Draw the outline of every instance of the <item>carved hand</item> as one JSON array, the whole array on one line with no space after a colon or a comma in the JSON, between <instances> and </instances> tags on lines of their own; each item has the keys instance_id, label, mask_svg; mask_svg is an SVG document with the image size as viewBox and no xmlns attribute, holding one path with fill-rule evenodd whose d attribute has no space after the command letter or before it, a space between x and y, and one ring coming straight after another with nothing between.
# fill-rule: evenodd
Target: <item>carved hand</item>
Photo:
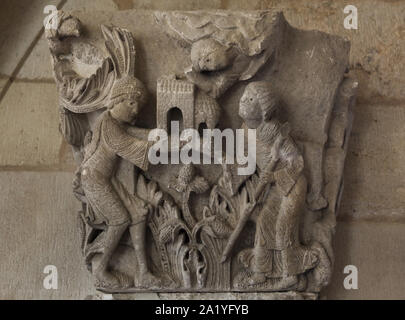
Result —
<instances>
[{"instance_id":1,"label":"carved hand","mask_svg":"<svg viewBox=\"0 0 405 320\"><path fill-rule=\"evenodd\" d=\"M268 184L272 184L276 181L275 180L274 172L273 172L266 171L262 172L261 178L263 182L264 183Z\"/></svg>"},{"instance_id":2,"label":"carved hand","mask_svg":"<svg viewBox=\"0 0 405 320\"><path fill-rule=\"evenodd\" d=\"M206 76L198 72L197 72L191 68L189 68L185 70L185 75L189 81L195 84L202 90L206 92L209 92L212 88L212 84L209 78L209 77Z\"/></svg>"}]
</instances>

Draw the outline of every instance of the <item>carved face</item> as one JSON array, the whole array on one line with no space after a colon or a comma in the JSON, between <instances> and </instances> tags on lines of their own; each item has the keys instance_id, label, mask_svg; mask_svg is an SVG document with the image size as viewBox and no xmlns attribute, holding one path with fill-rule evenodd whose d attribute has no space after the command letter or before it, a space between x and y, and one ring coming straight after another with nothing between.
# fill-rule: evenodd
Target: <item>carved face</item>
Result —
<instances>
[{"instance_id":1,"label":"carved face","mask_svg":"<svg viewBox=\"0 0 405 320\"><path fill-rule=\"evenodd\" d=\"M141 109L142 105L138 98L137 100L134 96L130 96L125 98L114 105L110 111L110 113L112 117L120 122L127 123L131 123L135 121Z\"/></svg>"},{"instance_id":2,"label":"carved face","mask_svg":"<svg viewBox=\"0 0 405 320\"><path fill-rule=\"evenodd\" d=\"M257 96L248 88L246 88L241 98L239 108L239 115L244 121L246 125L250 128L254 129L258 127L263 121L263 114Z\"/></svg>"},{"instance_id":3,"label":"carved face","mask_svg":"<svg viewBox=\"0 0 405 320\"><path fill-rule=\"evenodd\" d=\"M191 58L194 70L198 72L205 71L216 71L221 70L225 68L230 64L231 60L228 48L222 45L218 42L212 39L204 39L197 42L193 44L191 51Z\"/></svg>"}]
</instances>

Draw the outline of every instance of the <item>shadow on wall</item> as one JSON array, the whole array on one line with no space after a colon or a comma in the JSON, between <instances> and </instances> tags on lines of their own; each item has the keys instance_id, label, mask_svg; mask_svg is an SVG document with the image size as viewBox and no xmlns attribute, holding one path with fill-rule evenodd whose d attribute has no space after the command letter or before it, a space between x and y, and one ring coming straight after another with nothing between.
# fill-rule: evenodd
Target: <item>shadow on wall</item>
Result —
<instances>
[{"instance_id":1,"label":"shadow on wall","mask_svg":"<svg viewBox=\"0 0 405 320\"><path fill-rule=\"evenodd\" d=\"M45 17L43 13L43 8L51 1L13 0L2 0L0 3L0 70L3 70L5 65L9 63L9 59L6 58L12 54L17 47L22 44L29 45L34 39L27 37L27 35L32 35L32 29L38 29L38 34L41 32L42 22Z\"/></svg>"}]
</instances>

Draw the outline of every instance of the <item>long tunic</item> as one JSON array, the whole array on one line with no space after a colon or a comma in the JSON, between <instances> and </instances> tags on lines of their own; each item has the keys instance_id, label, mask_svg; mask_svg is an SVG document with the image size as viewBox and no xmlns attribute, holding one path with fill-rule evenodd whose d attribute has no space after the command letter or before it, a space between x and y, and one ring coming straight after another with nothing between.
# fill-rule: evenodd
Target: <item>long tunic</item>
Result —
<instances>
[{"instance_id":1,"label":"long tunic","mask_svg":"<svg viewBox=\"0 0 405 320\"><path fill-rule=\"evenodd\" d=\"M255 245L250 256L250 264L253 271L265 273L267 277L279 277L299 274L310 268L308 261L309 257L307 249L300 245L299 238L299 218L304 211L307 188L307 183L303 173L304 163L303 158L291 137L287 136L283 138L280 148L279 159L274 170L275 187L268 186L266 191L267 195L265 199L257 220L255 241ZM271 148L281 133L281 125L276 119L261 125L257 130L257 162L259 177L272 158Z\"/></svg>"}]
</instances>

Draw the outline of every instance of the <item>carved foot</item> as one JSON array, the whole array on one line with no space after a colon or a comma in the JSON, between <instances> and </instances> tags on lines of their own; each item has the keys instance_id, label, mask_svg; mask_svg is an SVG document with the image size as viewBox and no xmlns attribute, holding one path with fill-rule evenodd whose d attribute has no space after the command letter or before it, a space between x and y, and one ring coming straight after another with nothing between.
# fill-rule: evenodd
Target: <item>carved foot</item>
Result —
<instances>
[{"instance_id":1,"label":"carved foot","mask_svg":"<svg viewBox=\"0 0 405 320\"><path fill-rule=\"evenodd\" d=\"M119 279L111 273L104 270L96 273L95 272L95 277L96 279L95 284L97 288L116 289L120 288L121 287Z\"/></svg>"},{"instance_id":2,"label":"carved foot","mask_svg":"<svg viewBox=\"0 0 405 320\"><path fill-rule=\"evenodd\" d=\"M280 288L288 288L298 283L298 277L295 275L291 276L287 276L280 279L279 284Z\"/></svg>"},{"instance_id":3,"label":"carved foot","mask_svg":"<svg viewBox=\"0 0 405 320\"><path fill-rule=\"evenodd\" d=\"M264 273L262 273L256 272L258 273L254 273L250 279L248 280L248 284L250 285L254 285L262 283L266 281L266 277Z\"/></svg>"},{"instance_id":4,"label":"carved foot","mask_svg":"<svg viewBox=\"0 0 405 320\"><path fill-rule=\"evenodd\" d=\"M114 290L115 289L123 289L130 288L133 284L132 279L125 274L117 271L109 272L105 271L101 271L95 274L96 279L95 283L97 288L110 289Z\"/></svg>"},{"instance_id":5,"label":"carved foot","mask_svg":"<svg viewBox=\"0 0 405 320\"><path fill-rule=\"evenodd\" d=\"M113 275L119 280L120 286L120 288L125 289L129 288L133 286L133 279L129 276L121 272L115 271L114 270Z\"/></svg>"},{"instance_id":6,"label":"carved foot","mask_svg":"<svg viewBox=\"0 0 405 320\"><path fill-rule=\"evenodd\" d=\"M282 288L288 288L298 283L298 277L296 276L285 276L287 277L279 278L276 280L272 281L274 285L281 289ZM253 286L255 285L259 285L264 283L268 280L267 279L264 273L254 273L250 279L248 280L248 284Z\"/></svg>"},{"instance_id":7,"label":"carved foot","mask_svg":"<svg viewBox=\"0 0 405 320\"><path fill-rule=\"evenodd\" d=\"M150 272L146 272L138 276L137 274L135 277L135 282L134 280L135 287L140 288L149 288L147 289L156 288L161 288L162 286L162 281L151 273Z\"/></svg>"},{"instance_id":8,"label":"carved foot","mask_svg":"<svg viewBox=\"0 0 405 320\"><path fill-rule=\"evenodd\" d=\"M251 289L262 290L264 289L273 291L284 290L297 290L299 285L301 286L306 284L299 283L298 276L288 276L280 278L268 278L262 273L253 273L249 270L246 269L241 272L235 277L234 284L235 288L242 289Z\"/></svg>"}]
</instances>

